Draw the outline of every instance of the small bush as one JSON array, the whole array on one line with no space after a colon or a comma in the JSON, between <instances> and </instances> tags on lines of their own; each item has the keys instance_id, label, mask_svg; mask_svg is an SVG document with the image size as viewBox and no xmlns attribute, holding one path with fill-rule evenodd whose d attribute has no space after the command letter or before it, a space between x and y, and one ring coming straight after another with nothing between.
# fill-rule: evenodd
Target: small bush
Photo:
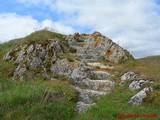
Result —
<instances>
[{"instance_id":1,"label":"small bush","mask_svg":"<svg viewBox=\"0 0 160 120\"><path fill-rule=\"evenodd\" d=\"M69 51L73 53L76 53L77 51L77 49L72 47L70 47Z\"/></svg>"},{"instance_id":2,"label":"small bush","mask_svg":"<svg viewBox=\"0 0 160 120\"><path fill-rule=\"evenodd\" d=\"M72 58L67 58L69 62L74 62L74 59Z\"/></svg>"},{"instance_id":3,"label":"small bush","mask_svg":"<svg viewBox=\"0 0 160 120\"><path fill-rule=\"evenodd\" d=\"M160 90L160 84L156 84L158 85L154 85L153 88L153 89L158 90Z\"/></svg>"},{"instance_id":4,"label":"small bush","mask_svg":"<svg viewBox=\"0 0 160 120\"><path fill-rule=\"evenodd\" d=\"M136 66L136 62L132 60L127 61L125 63L125 67L132 68L130 67L135 67Z\"/></svg>"}]
</instances>

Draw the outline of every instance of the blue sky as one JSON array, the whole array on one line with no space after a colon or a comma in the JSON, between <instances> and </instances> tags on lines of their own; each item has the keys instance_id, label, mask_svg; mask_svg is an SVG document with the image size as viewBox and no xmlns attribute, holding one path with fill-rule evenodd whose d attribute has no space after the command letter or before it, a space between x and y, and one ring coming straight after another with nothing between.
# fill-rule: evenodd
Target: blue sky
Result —
<instances>
[{"instance_id":1,"label":"blue sky","mask_svg":"<svg viewBox=\"0 0 160 120\"><path fill-rule=\"evenodd\" d=\"M75 32L85 33L83 32L91 33L94 31L99 31L104 35L112 39L112 40L128 50L137 58L152 55L160 55L160 19L160 0L123 0L119 1L115 0L57 0L9 0L1 0L0 7L0 43L5 42L11 39L25 36L36 30L48 27L64 34L72 34Z\"/></svg>"}]
</instances>

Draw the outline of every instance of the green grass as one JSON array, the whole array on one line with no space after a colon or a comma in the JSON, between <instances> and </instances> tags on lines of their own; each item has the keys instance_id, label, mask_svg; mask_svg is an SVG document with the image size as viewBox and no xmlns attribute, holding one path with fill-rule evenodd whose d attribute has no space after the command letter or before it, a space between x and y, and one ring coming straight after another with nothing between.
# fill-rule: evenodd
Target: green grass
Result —
<instances>
[{"instance_id":1,"label":"green grass","mask_svg":"<svg viewBox=\"0 0 160 120\"><path fill-rule=\"evenodd\" d=\"M130 68L132 68L136 66L136 62L133 60L129 60L125 62L125 67Z\"/></svg>"},{"instance_id":2,"label":"green grass","mask_svg":"<svg viewBox=\"0 0 160 120\"><path fill-rule=\"evenodd\" d=\"M27 42L28 44L28 42L31 43L38 43L44 45L46 45L49 41L47 40L51 39L58 38L61 42L67 46L68 46L68 44L66 40L65 39L65 35L54 32L49 31L45 30L38 30L40 31L36 31L27 36L23 38L15 39L5 43L1 44L0 45L0 58L4 58L2 57L13 48L18 45L20 45Z\"/></svg>"},{"instance_id":3,"label":"green grass","mask_svg":"<svg viewBox=\"0 0 160 120\"><path fill-rule=\"evenodd\" d=\"M71 88L69 84L59 81L51 82L38 80L34 82L30 83L31 82L15 82L4 79L1 80L2 91L0 94L0 119L9 120L17 119L15 120L24 119L33 119L37 120L38 119L47 120L51 119L58 120L67 120L72 119L75 115L75 105L77 97L76 91Z\"/></svg>"},{"instance_id":4,"label":"green grass","mask_svg":"<svg viewBox=\"0 0 160 120\"><path fill-rule=\"evenodd\" d=\"M50 42L47 40L57 38L58 39L62 42L67 46L68 46L68 44L66 40L65 39L65 35L49 31L45 30L41 30L37 31L25 37L25 41L31 43L29 44L38 43L45 46Z\"/></svg>"}]
</instances>

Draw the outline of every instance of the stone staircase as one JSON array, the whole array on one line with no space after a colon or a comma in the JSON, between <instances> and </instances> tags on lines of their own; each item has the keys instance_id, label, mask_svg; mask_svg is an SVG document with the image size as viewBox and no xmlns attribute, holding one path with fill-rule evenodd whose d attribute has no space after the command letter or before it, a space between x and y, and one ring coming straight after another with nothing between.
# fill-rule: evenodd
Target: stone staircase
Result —
<instances>
[{"instance_id":1,"label":"stone staircase","mask_svg":"<svg viewBox=\"0 0 160 120\"><path fill-rule=\"evenodd\" d=\"M111 81L110 81L107 79L111 76L110 75L108 72L104 71L93 71L95 70L91 71L90 70L91 76L97 77L95 78L99 78L95 80L88 78L86 78L81 81L77 84L73 86L78 92L78 100L76 108L76 111L79 113L83 113L92 106L96 105L96 104L93 99L98 98L100 96L105 95L113 88L115 83ZM89 65L89 66L94 68L97 67L97 66L90 64ZM103 65L99 63L98 63L98 65Z\"/></svg>"}]
</instances>

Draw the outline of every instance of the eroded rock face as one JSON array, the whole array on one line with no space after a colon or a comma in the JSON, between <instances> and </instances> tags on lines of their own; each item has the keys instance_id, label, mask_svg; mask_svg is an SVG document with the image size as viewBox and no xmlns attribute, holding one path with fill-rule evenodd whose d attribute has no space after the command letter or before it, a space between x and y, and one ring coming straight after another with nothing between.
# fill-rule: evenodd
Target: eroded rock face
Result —
<instances>
[{"instance_id":1,"label":"eroded rock face","mask_svg":"<svg viewBox=\"0 0 160 120\"><path fill-rule=\"evenodd\" d=\"M4 56L4 60L11 60L15 62L16 66L13 76L13 79L20 79L22 80L24 75L24 71L25 72L32 70L35 70L35 72L38 68L39 72L38 70L39 73L43 72L43 69L50 69L47 67L51 67L53 70L52 66L57 60L57 56L63 53L63 52L66 48L66 44L65 44L59 40L55 38L56 39L50 39L43 42L47 42L45 44L35 43L33 43L29 41L21 45L17 46L9 52Z\"/></svg>"},{"instance_id":2,"label":"eroded rock face","mask_svg":"<svg viewBox=\"0 0 160 120\"><path fill-rule=\"evenodd\" d=\"M26 66L26 71L29 70L44 69L44 67L48 70L49 70L53 73L59 74L61 75L70 76L72 73L72 77L76 75L79 70L79 73L77 74L81 74L80 73L78 66L76 69L72 67L68 61L63 59L63 60L59 59L58 60L59 56L64 55L65 52L69 49L73 47L72 51L75 56L77 56L81 57L81 60L93 59L94 60L103 60L105 59L109 61L117 63L124 60L131 59L133 58L130 54L109 39L98 32L94 32L93 34L82 34L76 33L73 35L65 36L63 41L56 37L52 39L47 39L43 41L39 42L32 40L34 41L26 41L24 44L17 46L9 52L8 52L4 58L4 60L12 60L16 63L17 67L19 70L18 66ZM112 68L109 66L105 66L99 63L97 65L105 69L106 68ZM107 76L103 74L103 75L98 76L99 72L97 75L99 80L103 76L104 77L107 78ZM77 61L76 62L76 64L80 64ZM17 70L14 71L17 72ZM17 74L19 73L14 73Z\"/></svg>"},{"instance_id":3,"label":"eroded rock face","mask_svg":"<svg viewBox=\"0 0 160 120\"><path fill-rule=\"evenodd\" d=\"M133 57L126 51L113 42L108 38L104 36L100 35L102 34L98 32L94 32L93 34L82 34L82 35L78 33L75 34L67 37L67 39L69 42L70 46L71 46L77 49L77 55L84 59L90 59L101 60L105 59L109 61L117 63L128 59L133 59Z\"/></svg>"}]
</instances>

